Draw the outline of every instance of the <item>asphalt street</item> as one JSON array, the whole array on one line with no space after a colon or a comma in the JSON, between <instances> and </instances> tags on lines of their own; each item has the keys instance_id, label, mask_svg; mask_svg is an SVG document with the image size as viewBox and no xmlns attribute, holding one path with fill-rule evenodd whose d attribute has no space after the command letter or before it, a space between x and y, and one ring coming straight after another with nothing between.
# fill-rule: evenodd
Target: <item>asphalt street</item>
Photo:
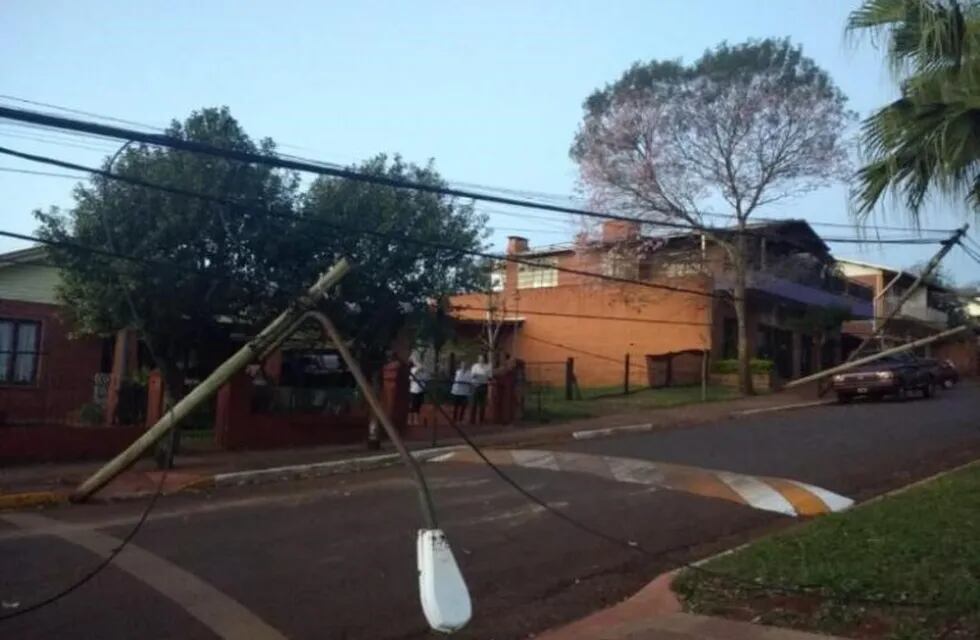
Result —
<instances>
[{"instance_id":1,"label":"asphalt street","mask_svg":"<svg viewBox=\"0 0 980 640\"><path fill-rule=\"evenodd\" d=\"M0 622L0 638L257 638L332 639L429 638L417 601L414 546L420 520L411 484L400 468L354 474L161 498L134 542L101 574L66 597L34 613ZM525 638L626 597L661 572L800 519L704 495L562 469L504 467L509 474L555 508L614 537L639 542L648 553L641 554L575 528L522 497L480 463L450 461L425 465L441 519L470 587L474 603L474 620L459 638ZM931 400L833 406L745 417L704 426L566 443L546 448L556 452L627 458L801 481L859 501L980 456L980 387L963 386ZM70 585L94 566L130 531L145 505L137 501L0 514L0 616L11 613Z\"/></svg>"}]
</instances>

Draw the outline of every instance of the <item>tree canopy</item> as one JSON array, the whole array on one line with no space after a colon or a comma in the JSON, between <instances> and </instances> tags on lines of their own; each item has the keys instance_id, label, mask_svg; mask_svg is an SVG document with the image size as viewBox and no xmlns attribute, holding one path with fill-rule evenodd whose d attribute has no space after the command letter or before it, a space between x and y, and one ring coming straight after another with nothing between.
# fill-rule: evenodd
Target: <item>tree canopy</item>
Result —
<instances>
[{"instance_id":1,"label":"tree canopy","mask_svg":"<svg viewBox=\"0 0 980 640\"><path fill-rule=\"evenodd\" d=\"M97 177L75 187L74 206L67 210L37 211L41 236L136 256L149 262L111 259L64 247L50 251L63 276L59 294L70 322L78 333L105 334L136 323L163 366L173 369L184 357L226 337L232 328L254 330L342 255L351 258L356 269L343 282L343 292L331 306L344 329L359 329L358 342L364 349L387 342L391 333L382 328L381 317L390 325L427 300L472 284L477 270L470 256L406 242L406 238L435 241L469 250L481 248L485 220L470 208L447 197L320 177L303 193L295 173L164 148L133 144L120 153L111 171L159 184L221 197L236 204L228 206ZM275 153L272 140L253 141L226 108L195 111L183 122L172 123L168 135L247 152ZM420 167L380 156L357 167L367 172L439 185L442 179L431 165ZM366 235L365 230L392 234L388 238Z\"/></svg>"},{"instance_id":2,"label":"tree canopy","mask_svg":"<svg viewBox=\"0 0 980 640\"><path fill-rule=\"evenodd\" d=\"M644 217L652 221L683 222L726 249L734 269L733 304L738 321L740 378L743 391L751 391L745 303L746 269L744 254L747 219L760 207L810 191L849 175L844 133L855 115L846 108L846 98L822 69L787 40L768 39L735 45L722 44L688 65L669 60L634 64L618 80L593 93L585 100L583 120L570 151L578 165L582 182L595 206ZM717 233L705 218L717 212L713 208L722 206L733 219L738 233Z\"/></svg>"},{"instance_id":3,"label":"tree canopy","mask_svg":"<svg viewBox=\"0 0 980 640\"><path fill-rule=\"evenodd\" d=\"M706 206L720 198L741 221L761 206L817 188L846 175L848 167L843 132L855 115L845 108L846 99L826 73L787 40L768 39L735 45L722 44L687 66L677 61L637 62L616 81L593 93L584 103L584 118L571 150L585 187L599 206L647 214L652 218L677 218L702 226Z\"/></svg>"}]
</instances>

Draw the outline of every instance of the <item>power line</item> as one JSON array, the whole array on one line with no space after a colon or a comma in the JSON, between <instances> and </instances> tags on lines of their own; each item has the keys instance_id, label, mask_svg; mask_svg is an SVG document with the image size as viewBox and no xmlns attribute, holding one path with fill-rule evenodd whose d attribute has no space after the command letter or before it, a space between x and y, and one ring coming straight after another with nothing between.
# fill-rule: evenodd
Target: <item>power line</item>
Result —
<instances>
[{"instance_id":1,"label":"power line","mask_svg":"<svg viewBox=\"0 0 980 640\"><path fill-rule=\"evenodd\" d=\"M650 221L631 216L603 213L582 209L546 204L470 191L369 174L360 171L321 164L292 160L281 157L230 149L222 149L208 144L145 132L0 106L0 117L22 122L26 122L139 142L270 167L303 171L355 181L402 189L491 202L519 207L585 216L601 219L622 221L685 230L691 232L713 234L718 232L731 233L732 229L721 229L667 221ZM772 237L777 234L760 234L754 230L740 230L739 233Z\"/></svg>"},{"instance_id":2,"label":"power line","mask_svg":"<svg viewBox=\"0 0 980 640\"><path fill-rule=\"evenodd\" d=\"M979 264L980 264L980 252L973 250L968 244L960 242L962 243L958 244L965 254L971 258Z\"/></svg>"},{"instance_id":3,"label":"power line","mask_svg":"<svg viewBox=\"0 0 980 640\"><path fill-rule=\"evenodd\" d=\"M41 107L53 109L108 121L137 126L156 131L164 131L163 128L135 121L118 118L66 107L44 102L27 99L5 94L0 94L0 98Z\"/></svg>"},{"instance_id":4,"label":"power line","mask_svg":"<svg viewBox=\"0 0 980 640\"><path fill-rule=\"evenodd\" d=\"M0 167L0 172L43 176L52 177L76 179L85 179L87 176L63 173L49 172L16 168L4 167Z\"/></svg>"},{"instance_id":5,"label":"power line","mask_svg":"<svg viewBox=\"0 0 980 640\"><path fill-rule=\"evenodd\" d=\"M702 290L657 283L647 282L589 271L554 265L543 265L537 261L510 255L502 255L464 248L435 241L396 235L372 229L359 228L315 218L302 218L265 209L249 207L227 199L181 188L172 187L95 168L0 147L0 153L24 159L77 171L81 171L141 187L197 199L294 223L305 223L355 233L408 243L496 261L503 260L537 268L545 267L556 271L618 283L634 285L657 290L662 290L713 298L721 297L717 294Z\"/></svg>"},{"instance_id":6,"label":"power line","mask_svg":"<svg viewBox=\"0 0 980 640\"><path fill-rule=\"evenodd\" d=\"M513 314L519 318L522 314L555 317L563 317L581 319L590 319L653 324L661 324L691 326L711 326L710 323L674 320L651 319L638 317L634 318L619 316L609 316L555 312L537 311L522 309L515 309ZM492 309L488 307L482 307L467 305L452 305L451 309L457 311L479 311L483 312L500 311L500 309Z\"/></svg>"},{"instance_id":7,"label":"power line","mask_svg":"<svg viewBox=\"0 0 980 640\"><path fill-rule=\"evenodd\" d=\"M571 207L566 207L464 190L369 174L360 171L328 165L294 160L289 158L222 148L200 142L91 122L83 121L24 110L0 106L0 117L12 120L105 136L122 140L133 140L139 142L275 168L290 169L389 187L490 202L518 207L572 214L605 219L654 224L668 228L695 229L691 224L659 222L654 223L634 217L608 214Z\"/></svg>"},{"instance_id":8,"label":"power line","mask_svg":"<svg viewBox=\"0 0 980 640\"><path fill-rule=\"evenodd\" d=\"M876 244L883 245L891 244L912 245L924 245L941 244L947 240L944 238L882 238L876 239L852 238L845 238L823 237L822 239L828 243Z\"/></svg>"},{"instance_id":9,"label":"power line","mask_svg":"<svg viewBox=\"0 0 980 640\"><path fill-rule=\"evenodd\" d=\"M465 188L455 189L457 197L472 197L479 195L478 199L500 202L506 201L514 206L526 206L533 204L538 208L576 215L604 217L608 219L626 219L647 224L670 226L666 223L590 211L582 207L553 206L546 203L558 201L571 203L582 202L571 195L517 189L457 181L451 183ZM10 95L0 94L0 98L108 121L136 126L158 132L165 132L165 128L140 122ZM291 168L319 173L321 171L351 173L360 173L346 168L340 164L321 161L288 154L277 154L273 156L262 156L269 159L280 159L310 166L304 169L297 166ZM875 225L870 230L901 231L923 233L952 234L955 229L945 229ZM39 124L45 127L53 127L57 129L66 129L64 122L79 124L83 123L49 114L12 109L2 109L7 114L0 114L7 118L18 119L8 112L45 116L62 122L62 124ZM539 203L514 202L512 198L492 199L491 195L485 193L464 195L463 193L474 189L494 191L531 199L538 199ZM85 132L103 138L134 139L115 127L109 127L113 132L98 133L90 131ZM809 225L850 229L856 229L855 225L840 223L807 220ZM735 214L716 212L702 212L705 216L718 218L735 219ZM786 221L778 218L752 217L756 221L777 223ZM402 188L414 188L418 189L428 186L416 183L404 184ZM677 223L680 227L693 226ZM380 179L378 176L361 176ZM159 142L149 142L153 144L163 144ZM258 160L250 161L262 164ZM257 157L261 154L250 154ZM221 150L217 146L212 149ZM18 118L23 122L25 118Z\"/></svg>"},{"instance_id":10,"label":"power line","mask_svg":"<svg viewBox=\"0 0 980 640\"><path fill-rule=\"evenodd\" d=\"M196 198L246 210L241 204L222 198L187 190L170 187L86 166L0 147L0 153L33 161L97 175L143 187ZM714 298L722 297L715 293L683 287L647 282L554 265L551 269L572 274L653 289L670 291ZM501 256L480 251L466 250L451 245L404 236L400 239L406 242L457 252L493 260L504 260L539 268L543 266L536 262L511 255ZM323 220L306 219L306 221L338 229L389 239L395 238L392 234L365 229L360 229ZM282 218L292 222L303 221L295 216L264 210L265 215Z\"/></svg>"},{"instance_id":11,"label":"power line","mask_svg":"<svg viewBox=\"0 0 980 640\"><path fill-rule=\"evenodd\" d=\"M197 269L172 261L152 259L100 248L68 241L56 240L4 230L0 230L0 237L4 237L31 242L38 244L96 255L107 258L122 260L136 264L174 269L184 271L208 278L217 282L221 280L208 275ZM19 262L12 260L8 262Z\"/></svg>"},{"instance_id":12,"label":"power line","mask_svg":"<svg viewBox=\"0 0 980 640\"><path fill-rule=\"evenodd\" d=\"M682 549L689 549L689 544L657 552L651 551L636 541L620 538L599 529L558 509L525 487L494 463L472 439L455 419L451 418L439 402L433 404L444 419L466 444L495 475L528 500L575 529L620 548L652 558L660 559L663 555ZM788 585L765 583L744 579L728 573L714 571L686 561L682 567L752 590L804 595L843 603L901 607L935 608L942 607L942 603L832 595L821 591L826 588L821 585ZM409 371L409 377L424 388L425 383Z\"/></svg>"},{"instance_id":13,"label":"power line","mask_svg":"<svg viewBox=\"0 0 980 640\"><path fill-rule=\"evenodd\" d=\"M0 136L3 136L47 144L55 144L68 147L103 153L109 151L108 147L100 147L89 144L83 144L62 139L58 139L37 135L32 135L16 132L0 131Z\"/></svg>"}]
</instances>

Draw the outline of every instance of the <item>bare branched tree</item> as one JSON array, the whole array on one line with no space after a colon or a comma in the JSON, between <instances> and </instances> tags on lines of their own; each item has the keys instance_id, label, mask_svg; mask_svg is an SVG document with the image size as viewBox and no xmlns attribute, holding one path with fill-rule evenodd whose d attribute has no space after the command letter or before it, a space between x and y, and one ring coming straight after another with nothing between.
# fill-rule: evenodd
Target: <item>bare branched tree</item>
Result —
<instances>
[{"instance_id":1,"label":"bare branched tree","mask_svg":"<svg viewBox=\"0 0 980 640\"><path fill-rule=\"evenodd\" d=\"M751 393L746 322L746 228L750 217L762 207L815 190L847 176L849 165L843 134L856 116L846 108L846 98L825 72L786 40L767 40L734 46L720 45L687 67L675 61L633 65L616 83L594 93L584 104L585 116L570 153L579 165L581 180L595 206L656 221L682 222L725 249L734 275L732 298L738 324L739 374L743 392ZM718 227L704 222L712 207L726 207L737 233L718 233Z\"/></svg>"}]
</instances>

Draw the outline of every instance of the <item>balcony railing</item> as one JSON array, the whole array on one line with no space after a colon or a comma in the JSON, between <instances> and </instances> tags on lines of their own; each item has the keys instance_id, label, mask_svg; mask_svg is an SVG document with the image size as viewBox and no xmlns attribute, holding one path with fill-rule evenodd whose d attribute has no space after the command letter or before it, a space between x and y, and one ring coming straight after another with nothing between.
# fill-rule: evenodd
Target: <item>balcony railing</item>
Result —
<instances>
[{"instance_id":1,"label":"balcony railing","mask_svg":"<svg viewBox=\"0 0 980 640\"><path fill-rule=\"evenodd\" d=\"M944 328L948 321L948 314L938 309L924 305L921 300L912 299L904 304L897 315L903 318L919 321L937 328ZM887 294L882 301L881 315L884 316L892 313L897 307L900 296Z\"/></svg>"},{"instance_id":2,"label":"balcony railing","mask_svg":"<svg viewBox=\"0 0 980 640\"><path fill-rule=\"evenodd\" d=\"M870 297L863 295L859 298L853 294L853 290L849 288L849 283L838 283L842 286L836 287L832 284L826 287L792 280L762 271L751 271L747 277L747 288L810 306L835 307L848 310L854 318L868 318L873 316L873 309ZM715 277L715 289L720 290L731 290L734 283L734 275L730 272Z\"/></svg>"}]
</instances>

